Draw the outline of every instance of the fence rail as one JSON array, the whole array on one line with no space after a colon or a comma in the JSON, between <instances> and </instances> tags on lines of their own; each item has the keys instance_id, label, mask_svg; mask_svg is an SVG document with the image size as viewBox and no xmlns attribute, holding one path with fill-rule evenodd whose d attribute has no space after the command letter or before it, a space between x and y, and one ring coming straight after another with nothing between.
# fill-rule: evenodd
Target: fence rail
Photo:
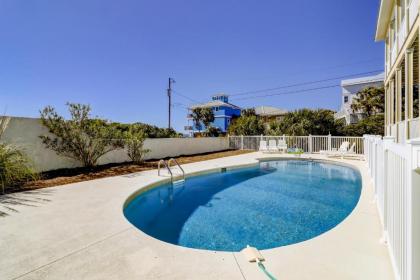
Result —
<instances>
[{"instance_id":1,"label":"fence rail","mask_svg":"<svg viewBox=\"0 0 420 280\"><path fill-rule=\"evenodd\" d=\"M266 136L262 135L260 136L229 136L229 147L232 149L237 149L258 150L261 140L269 141L270 140L284 140L289 148L300 148L306 153L318 153L323 150L328 151L339 148L345 140L351 144L349 145L355 144L355 152L358 154L364 154L364 144L363 137L350 137L342 136L320 135L298 136Z\"/></svg>"},{"instance_id":2,"label":"fence rail","mask_svg":"<svg viewBox=\"0 0 420 280\"><path fill-rule=\"evenodd\" d=\"M420 279L420 210L420 193L418 189L420 188L420 174L414 171L420 169L420 140L412 141L406 144L397 144L395 137L386 137L383 139L379 136L364 136L365 154L369 170L374 186L378 209L384 229L384 239L387 243L394 269L396 279L409 280Z\"/></svg>"}]
</instances>

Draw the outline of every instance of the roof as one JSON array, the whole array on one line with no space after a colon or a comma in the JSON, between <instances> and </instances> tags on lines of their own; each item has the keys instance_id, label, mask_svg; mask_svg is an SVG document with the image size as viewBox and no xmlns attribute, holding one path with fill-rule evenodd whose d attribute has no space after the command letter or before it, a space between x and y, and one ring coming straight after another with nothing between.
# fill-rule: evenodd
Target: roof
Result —
<instances>
[{"instance_id":1,"label":"roof","mask_svg":"<svg viewBox=\"0 0 420 280\"><path fill-rule=\"evenodd\" d=\"M226 96L226 97L230 96L224 93L220 93L212 95L214 97L221 96Z\"/></svg>"},{"instance_id":2,"label":"roof","mask_svg":"<svg viewBox=\"0 0 420 280\"><path fill-rule=\"evenodd\" d=\"M240 109L241 108L237 106L230 103L228 103L218 100L214 100L206 103L198 104L197 104L190 106L190 109L200 108L217 107L223 106L232 108L236 109Z\"/></svg>"},{"instance_id":3,"label":"roof","mask_svg":"<svg viewBox=\"0 0 420 280\"><path fill-rule=\"evenodd\" d=\"M272 116L283 115L287 113L288 112L287 110L269 106L257 106L259 107L255 107L255 111L256 115L263 116Z\"/></svg>"},{"instance_id":4,"label":"roof","mask_svg":"<svg viewBox=\"0 0 420 280\"><path fill-rule=\"evenodd\" d=\"M389 23L391 15L392 15L393 5L394 0L381 0L378 18L377 21L377 26L376 30L375 41L381 41L386 39L386 36Z\"/></svg>"},{"instance_id":5,"label":"roof","mask_svg":"<svg viewBox=\"0 0 420 280\"><path fill-rule=\"evenodd\" d=\"M341 86L346 86L360 84L374 83L379 82L383 82L384 80L385 75L382 71L382 73L376 75L370 76L361 77L352 79L342 80L341 82Z\"/></svg>"}]
</instances>

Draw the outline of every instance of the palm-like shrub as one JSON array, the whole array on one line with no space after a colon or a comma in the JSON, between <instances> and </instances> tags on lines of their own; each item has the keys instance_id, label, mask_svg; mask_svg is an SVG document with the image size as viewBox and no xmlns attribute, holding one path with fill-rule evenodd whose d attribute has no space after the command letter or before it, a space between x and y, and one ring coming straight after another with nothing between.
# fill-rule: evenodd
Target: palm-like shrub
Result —
<instances>
[{"instance_id":1,"label":"palm-like shrub","mask_svg":"<svg viewBox=\"0 0 420 280\"><path fill-rule=\"evenodd\" d=\"M121 132L114 126L110 125L107 121L98 118L90 119L90 106L87 105L67 103L71 117L70 120L66 120L56 112L54 108L48 106L41 111L41 121L43 125L47 127L49 131L54 137L47 135L40 136L46 147L53 150L58 154L79 161L86 167L92 167L96 165L100 157L114 150L121 149L124 147L124 142L121 136Z\"/></svg>"},{"instance_id":2,"label":"palm-like shrub","mask_svg":"<svg viewBox=\"0 0 420 280\"><path fill-rule=\"evenodd\" d=\"M360 112L365 114L369 116L385 112L384 111L385 97L385 92L383 86L382 88L368 87L358 92L352 103L351 107L354 112Z\"/></svg>"},{"instance_id":3,"label":"palm-like shrub","mask_svg":"<svg viewBox=\"0 0 420 280\"><path fill-rule=\"evenodd\" d=\"M139 164L143 163L145 154L146 154L151 150L145 149L143 148L145 139L145 134L143 130L140 126L136 125L133 125L129 127L129 129L124 133L124 137L128 156L135 164Z\"/></svg>"},{"instance_id":4,"label":"palm-like shrub","mask_svg":"<svg viewBox=\"0 0 420 280\"><path fill-rule=\"evenodd\" d=\"M7 188L16 186L20 184L30 180L34 180L37 178L37 174L33 168L29 159L23 152L19 150L14 146L4 143L0 143L0 182L3 195ZM0 140L6 128L10 118L2 117L0 120Z\"/></svg>"},{"instance_id":5,"label":"palm-like shrub","mask_svg":"<svg viewBox=\"0 0 420 280\"><path fill-rule=\"evenodd\" d=\"M0 143L0 180L3 194L8 187L18 186L18 185L31 180L35 180L37 177L36 173L32 166L30 161L26 155L15 147L11 145Z\"/></svg>"}]
</instances>

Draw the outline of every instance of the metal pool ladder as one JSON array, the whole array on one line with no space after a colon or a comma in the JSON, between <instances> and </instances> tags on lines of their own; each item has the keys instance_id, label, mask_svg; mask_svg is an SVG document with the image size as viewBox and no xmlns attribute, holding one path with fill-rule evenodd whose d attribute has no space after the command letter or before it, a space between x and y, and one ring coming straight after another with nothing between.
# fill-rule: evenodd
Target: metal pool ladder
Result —
<instances>
[{"instance_id":1,"label":"metal pool ladder","mask_svg":"<svg viewBox=\"0 0 420 280\"><path fill-rule=\"evenodd\" d=\"M171 182L172 184L176 184L185 182L185 172L184 170L178 162L173 158L172 158L167 161L166 161L163 159L161 159L158 163L158 176L160 176L161 163L162 165L162 162L168 171L171 177ZM174 162L182 172L182 175L184 177L180 180L174 182L174 175L171 169L171 162Z\"/></svg>"}]
</instances>

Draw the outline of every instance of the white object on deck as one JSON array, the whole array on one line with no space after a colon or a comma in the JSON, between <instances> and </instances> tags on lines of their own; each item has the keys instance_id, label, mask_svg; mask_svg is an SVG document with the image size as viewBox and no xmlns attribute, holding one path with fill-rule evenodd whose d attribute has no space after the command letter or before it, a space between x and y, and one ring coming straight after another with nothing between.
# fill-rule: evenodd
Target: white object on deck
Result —
<instances>
[{"instance_id":1,"label":"white object on deck","mask_svg":"<svg viewBox=\"0 0 420 280\"><path fill-rule=\"evenodd\" d=\"M261 254L255 247L250 247L248 244L247 247L242 250L241 252L245 255L246 259L250 262L257 262L263 261L265 260L263 256Z\"/></svg>"},{"instance_id":2,"label":"white object on deck","mask_svg":"<svg viewBox=\"0 0 420 280\"><path fill-rule=\"evenodd\" d=\"M263 152L267 152L268 151L267 142L268 141L262 140L260 142L259 151Z\"/></svg>"},{"instance_id":3,"label":"white object on deck","mask_svg":"<svg viewBox=\"0 0 420 280\"><path fill-rule=\"evenodd\" d=\"M277 141L275 140L269 140L268 149L271 152L278 152L279 150L277 146Z\"/></svg>"},{"instance_id":4,"label":"white object on deck","mask_svg":"<svg viewBox=\"0 0 420 280\"><path fill-rule=\"evenodd\" d=\"M286 152L287 150L287 145L285 140L279 140L278 143L277 147L279 151L281 151Z\"/></svg>"},{"instance_id":5,"label":"white object on deck","mask_svg":"<svg viewBox=\"0 0 420 280\"><path fill-rule=\"evenodd\" d=\"M328 156L333 155L331 156L337 155L341 155L341 153L347 152L348 148L350 144L348 141L343 141L338 150L333 151L323 150L320 151L321 154L324 154Z\"/></svg>"}]
</instances>

